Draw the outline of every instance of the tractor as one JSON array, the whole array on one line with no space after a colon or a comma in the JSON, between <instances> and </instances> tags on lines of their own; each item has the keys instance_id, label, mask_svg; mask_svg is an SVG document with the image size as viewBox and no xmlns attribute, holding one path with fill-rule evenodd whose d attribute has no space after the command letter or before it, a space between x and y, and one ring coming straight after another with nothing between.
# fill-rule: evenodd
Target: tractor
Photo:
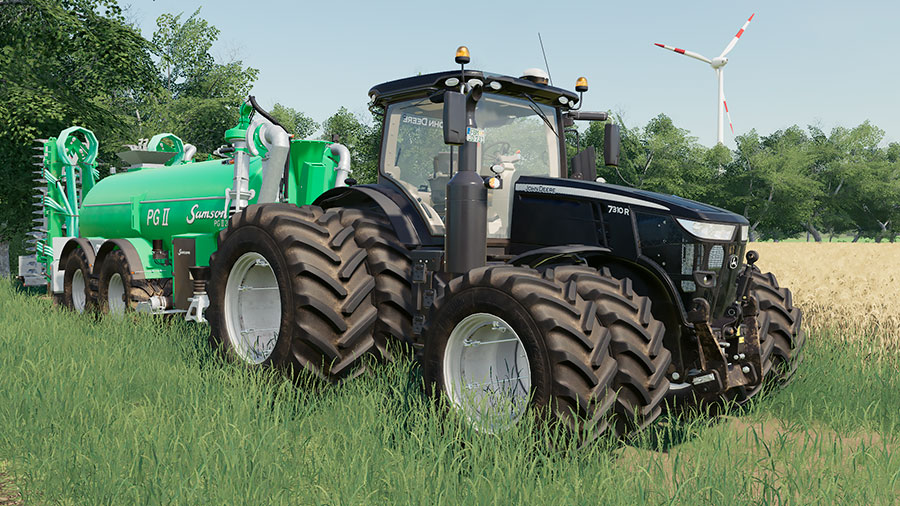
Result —
<instances>
[{"instance_id":1,"label":"tractor","mask_svg":"<svg viewBox=\"0 0 900 506\"><path fill-rule=\"evenodd\" d=\"M224 160L132 170L97 183L81 207L81 235L53 242L48 272L69 306L174 313L211 324L211 341L230 358L251 367L275 367L340 383L364 372L367 366L409 349L421 366L427 390L483 432L502 432L531 414L561 423L586 441L605 433L621 436L646 426L662 413L669 398L745 403L765 386L789 381L802 358L801 311L793 305L790 291L754 265L759 255L747 249L749 222L739 214L679 197L608 184L596 179L596 155L592 147L567 160L565 131L577 121L605 121L604 164L618 164L620 135L606 113L580 110L588 81L579 77L574 92L550 85L546 73L534 68L514 77L467 69L470 54L463 45L456 53L458 69L406 78L373 86L368 97L383 121L377 184L357 184L350 176L349 153L342 145L291 139L253 100L242 108L242 122L225 136L234 147L223 149ZM117 226L84 226L91 206Z\"/></svg>"}]
</instances>

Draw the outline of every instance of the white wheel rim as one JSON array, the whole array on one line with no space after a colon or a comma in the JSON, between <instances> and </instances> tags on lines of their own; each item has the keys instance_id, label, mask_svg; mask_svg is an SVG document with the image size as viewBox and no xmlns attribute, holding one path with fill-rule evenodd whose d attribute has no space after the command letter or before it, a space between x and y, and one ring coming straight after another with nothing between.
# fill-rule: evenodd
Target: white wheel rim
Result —
<instances>
[{"instance_id":1,"label":"white wheel rim","mask_svg":"<svg viewBox=\"0 0 900 506\"><path fill-rule=\"evenodd\" d=\"M82 270L78 269L73 274L71 284L72 298L73 308L80 313L84 312L86 303L85 288L85 278Z\"/></svg>"},{"instance_id":2,"label":"white wheel rim","mask_svg":"<svg viewBox=\"0 0 900 506\"><path fill-rule=\"evenodd\" d=\"M248 252L239 257L232 267L225 287L224 310L227 338L232 348L240 359L251 364L259 364L267 360L275 350L281 323L281 308L280 291L276 276L270 264L260 253Z\"/></svg>"},{"instance_id":3,"label":"white wheel rim","mask_svg":"<svg viewBox=\"0 0 900 506\"><path fill-rule=\"evenodd\" d=\"M452 330L444 353L443 374L446 392L455 408L461 411L478 431L495 432L508 428L517 422L524 412L530 400L531 386L531 368L523 343L513 328L503 319L488 313L475 313L461 320Z\"/></svg>"},{"instance_id":4,"label":"white wheel rim","mask_svg":"<svg viewBox=\"0 0 900 506\"><path fill-rule=\"evenodd\" d=\"M124 314L126 308L125 295L125 289L123 279L119 273L114 273L109 280L107 292L107 301L110 314Z\"/></svg>"}]
</instances>

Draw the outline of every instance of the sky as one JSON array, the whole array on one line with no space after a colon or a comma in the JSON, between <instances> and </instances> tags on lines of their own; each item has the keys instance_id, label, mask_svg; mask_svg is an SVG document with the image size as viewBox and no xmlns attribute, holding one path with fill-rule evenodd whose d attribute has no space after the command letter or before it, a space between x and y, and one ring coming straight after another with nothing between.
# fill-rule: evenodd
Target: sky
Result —
<instances>
[{"instance_id":1,"label":"sky","mask_svg":"<svg viewBox=\"0 0 900 506\"><path fill-rule=\"evenodd\" d=\"M710 58L717 57L751 13L756 15L731 53L725 70L724 89L737 136L755 128L762 136L795 125L815 125L828 132L836 126L853 127L867 119L885 131L884 143L900 141L900 61L891 55L899 46L900 1L695 1L689 2L631 1L535 2L531 1L479 2L273 1L121 0L129 18L149 40L160 14L184 12L185 18L201 6L200 16L221 30L213 55L223 60L237 57L260 71L252 92L264 108L279 103L295 108L321 122L342 106L367 118L367 91L375 84L414 75L458 68L452 60L457 46L468 45L472 59L469 68L516 76L528 67L545 67L537 32L541 32L554 85L573 90L576 78L586 76L591 86L582 106L586 110L608 110L622 115L627 127L642 126L662 112L708 147L716 143L717 83L713 69L705 63L653 46L657 42L697 52ZM735 147L726 119L725 145Z\"/></svg>"}]
</instances>

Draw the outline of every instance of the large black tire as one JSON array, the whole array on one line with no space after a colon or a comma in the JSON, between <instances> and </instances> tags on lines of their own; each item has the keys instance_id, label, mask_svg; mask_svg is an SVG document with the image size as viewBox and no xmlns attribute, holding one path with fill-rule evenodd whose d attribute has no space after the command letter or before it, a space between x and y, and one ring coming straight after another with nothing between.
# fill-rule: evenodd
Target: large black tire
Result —
<instances>
[{"instance_id":1,"label":"large black tire","mask_svg":"<svg viewBox=\"0 0 900 506\"><path fill-rule=\"evenodd\" d=\"M123 251L118 249L109 253L104 259L99 267L97 298L97 306L102 313L118 312L122 311L127 312L135 310L138 303L149 301L151 297L156 296L172 297L172 279L135 279L132 273L133 271ZM120 295L110 294L110 283L115 279L116 275L121 279L123 289Z\"/></svg>"},{"instance_id":2,"label":"large black tire","mask_svg":"<svg viewBox=\"0 0 900 506\"><path fill-rule=\"evenodd\" d=\"M664 400L668 392L669 382L666 374L671 361L671 352L663 346L664 324L652 316L650 298L637 295L633 290L630 279L615 279L605 268L600 271L588 267L574 266L562 266L547 270L559 282L568 284L574 283L580 296L595 305L600 323L607 331L611 340L610 351L617 364L617 372L612 386L617 393L615 407L616 417L615 430L619 436L645 427L656 419L662 412Z\"/></svg>"},{"instance_id":3,"label":"large black tire","mask_svg":"<svg viewBox=\"0 0 900 506\"><path fill-rule=\"evenodd\" d=\"M482 314L500 318L509 324L518 336L527 355L530 371L530 391L526 393L534 412L561 422L584 442L595 439L608 428L615 400L614 381L617 371L616 363L609 351L611 332L599 319L595 303L581 297L574 283L558 282L550 271L543 273L524 267L506 266L490 266L476 269L449 282L442 296L438 297L428 320L424 341L423 371L429 393L437 397L445 395L453 408L459 410L462 403L455 401L448 388L452 388L453 378L445 378L445 367L451 334L466 317ZM484 428L474 421L475 428Z\"/></svg>"},{"instance_id":4,"label":"large black tire","mask_svg":"<svg viewBox=\"0 0 900 506\"><path fill-rule=\"evenodd\" d=\"M342 225L337 213L325 213L316 206L299 207L289 204L251 205L230 219L228 227L217 235L218 248L211 258L211 277L208 288L210 307L205 314L211 325L211 338L214 344L221 347L230 358L241 360L228 333L224 308L228 278L236 261L245 253L254 252L262 255L272 268L278 284L281 306L281 321L274 349L261 364L285 367L294 372L306 372L332 383L364 372L366 359L374 350L373 328L378 314L371 300L375 282L366 267L366 251L354 242L352 227Z\"/></svg>"},{"instance_id":5,"label":"large black tire","mask_svg":"<svg viewBox=\"0 0 900 506\"><path fill-rule=\"evenodd\" d=\"M749 293L757 299L760 312L759 317L760 351L763 369L763 383L751 389L740 389L736 392L735 399L739 404L744 404L766 387L782 386L790 381L803 359L803 351L805 336L801 326L802 320L802 311L793 305L791 291L778 285L774 274L761 272L754 265Z\"/></svg>"},{"instance_id":6,"label":"large black tire","mask_svg":"<svg viewBox=\"0 0 900 506\"><path fill-rule=\"evenodd\" d=\"M64 269L64 275L62 303L67 308L80 313L89 312L94 309L96 298L91 287L91 267L86 252L81 248L76 248L68 257Z\"/></svg>"},{"instance_id":7,"label":"large black tire","mask_svg":"<svg viewBox=\"0 0 900 506\"><path fill-rule=\"evenodd\" d=\"M373 292L373 301L378 311L378 319L375 326L374 336L377 348L382 358L388 360L392 359L388 350L388 343L394 340L402 344L404 348L409 349L418 344L414 339L412 328L412 317L414 309L412 282L412 264L409 251L399 240L388 218L378 209L337 208L325 212L339 212L341 224L354 227L356 243L367 251L367 263L369 271L375 278L375 288Z\"/></svg>"}]
</instances>

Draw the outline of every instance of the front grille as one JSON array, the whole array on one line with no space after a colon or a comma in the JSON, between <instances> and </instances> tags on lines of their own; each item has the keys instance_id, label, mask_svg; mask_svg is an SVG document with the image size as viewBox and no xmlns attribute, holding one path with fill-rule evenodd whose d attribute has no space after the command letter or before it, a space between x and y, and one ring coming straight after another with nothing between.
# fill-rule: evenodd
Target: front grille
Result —
<instances>
[{"instance_id":1,"label":"front grille","mask_svg":"<svg viewBox=\"0 0 900 506\"><path fill-rule=\"evenodd\" d=\"M734 302L741 262L746 244L739 241L727 243L713 243L700 241L685 232L671 216L642 213L636 213L641 254L655 262L670 276L676 288L680 290L681 299L687 311L690 307L692 300L697 297L702 297L710 303L712 318L721 317L729 305ZM715 272L715 285L708 287L700 286L694 276L696 271ZM732 257L737 259L738 268L731 268Z\"/></svg>"}]
</instances>

